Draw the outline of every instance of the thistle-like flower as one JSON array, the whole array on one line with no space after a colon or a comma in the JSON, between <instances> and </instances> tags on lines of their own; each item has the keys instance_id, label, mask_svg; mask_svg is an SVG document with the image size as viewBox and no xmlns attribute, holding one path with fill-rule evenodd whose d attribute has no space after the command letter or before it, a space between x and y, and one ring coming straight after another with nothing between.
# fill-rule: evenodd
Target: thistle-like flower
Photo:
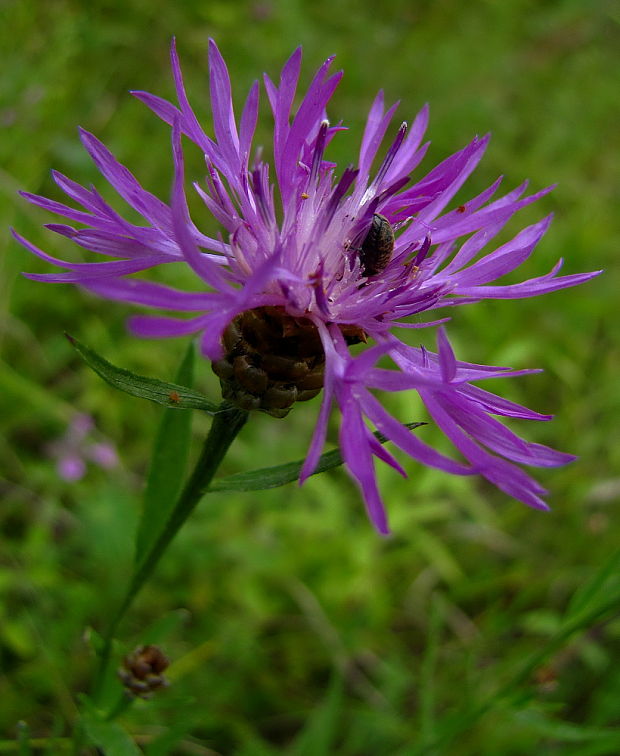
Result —
<instances>
[{"instance_id":1,"label":"thistle-like flower","mask_svg":"<svg viewBox=\"0 0 620 756\"><path fill-rule=\"evenodd\" d=\"M551 419L473 385L476 381L533 372L456 361L442 324L448 317L421 322L420 313L491 299L514 299L542 294L582 283L598 273L557 276L561 261L546 275L514 284L496 285L494 281L524 263L550 224L550 216L522 230L511 240L494 249L491 241L517 211L549 192L549 188L526 197L527 182L495 200L500 180L466 203L445 210L482 157L489 137L477 138L413 183L410 176L424 157L428 144L421 144L429 115L425 106L410 125L401 124L377 171L371 169L397 105L386 109L380 92L371 106L356 164L340 170L324 157L330 142L344 127L329 125L325 109L343 73L329 74L332 57L321 66L292 116L302 54L298 48L284 65L277 85L265 75L264 84L274 119L272 174L259 149L250 159L260 100L258 81L251 87L239 121L234 114L228 70L214 42L210 42L209 66L214 135L207 136L188 103L174 43L171 54L178 106L146 92L133 93L171 127L175 175L170 206L155 197L91 134L81 131L82 142L104 177L145 222L141 226L123 219L94 188L86 188L55 172L54 181L81 209L25 192L25 199L81 225L50 224L46 227L85 248L117 260L76 264L53 258L16 234L17 239L34 254L69 271L55 274L26 274L34 280L75 283L103 297L194 315L185 318L139 315L129 321L134 334L156 338L201 333L201 352L212 361L226 398L241 407L284 417L295 401L310 399L322 390L322 402L300 481L312 474L324 445L329 417L334 404L341 410L339 441L346 467L360 487L373 525L387 533L387 522L374 471L374 456L405 474L398 461L376 440L365 419L407 454L422 463L457 475L481 474L505 492L531 506L545 510L544 489L517 465L551 467L566 464L574 457L521 439L495 417ZM454 460L425 443L386 411L372 391L417 390L432 417L464 459ZM204 235L189 216L185 187L182 134L204 151L207 178L193 187L224 231L218 239ZM127 276L170 261L188 264L205 286L205 291L190 292ZM400 328L417 328L438 325L438 353L404 344L394 333ZM388 355L396 369L377 367L378 358ZM353 356L350 345L372 341L370 346Z\"/></svg>"}]
</instances>

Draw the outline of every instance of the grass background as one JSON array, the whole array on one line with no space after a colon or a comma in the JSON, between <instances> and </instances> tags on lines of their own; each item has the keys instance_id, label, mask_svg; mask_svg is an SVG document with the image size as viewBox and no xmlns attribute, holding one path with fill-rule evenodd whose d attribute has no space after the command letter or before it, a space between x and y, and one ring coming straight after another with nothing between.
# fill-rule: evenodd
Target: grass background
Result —
<instances>
[{"instance_id":1,"label":"grass background","mask_svg":"<svg viewBox=\"0 0 620 756\"><path fill-rule=\"evenodd\" d=\"M529 176L534 190L557 181L558 188L510 224L511 232L553 210L557 218L525 271L527 277L544 274L561 255L568 273L604 267L607 275L577 289L519 302L489 302L458 311L449 329L460 357L477 362L543 367L546 373L505 383L501 393L558 416L542 427L515 427L529 437L581 455L577 464L539 476L551 490L551 514L534 513L476 479L454 479L407 462L408 482L383 469L380 476L394 535L386 540L374 535L356 490L342 471L315 478L304 487L207 499L180 535L123 627L119 655L156 636L172 660L170 689L125 714L122 722L149 754L457 754L615 754L620 752L620 622L611 615L567 640L506 698L475 713L559 629L573 593L613 561L620 535L619 351L617 338L620 6L610 0L521 0L352 2L274 0L161 3L151 0L0 2L0 123L0 342L0 535L0 752L16 750L17 721L26 720L33 737L65 736L76 714L75 693L87 688L93 661L87 627L101 630L127 579L143 477L159 409L113 391L87 370L62 336L67 330L115 363L144 374L171 378L186 346L181 341L147 342L126 335L124 321L131 308L105 303L73 288L30 283L19 272L49 270L9 239L9 225L62 258L68 246L40 228L50 217L16 197L19 188L60 197L50 181L50 167L105 188L75 135L78 123L98 135L155 194L167 199L171 175L168 129L127 93L134 88L172 96L167 54L171 35L176 34L192 101L207 122L206 42L213 35L228 61L238 104L262 70L274 77L293 47L304 44L303 84L332 52L346 73L329 113L351 127L332 147L334 160L353 160L368 108L379 87L409 120L424 102L431 102L429 166L488 129L494 134L487 155L458 200L472 196L502 173L509 188ZM316 401L295 409L283 423L260 415L245 428L224 466L228 472L299 458L304 454L318 406ZM119 449L123 466L112 475L93 468L79 484L60 482L46 451L75 411L90 412ZM419 405L406 395L386 399L402 421L422 419ZM215 396L216 383L203 363L199 386ZM615 591L614 572L598 593L608 601ZM194 418L197 443L208 428L204 418ZM266 144L270 126L264 118L257 139ZM455 714L467 720L449 740ZM61 753L59 742L35 751ZM200 175L199 155L189 167Z\"/></svg>"}]
</instances>

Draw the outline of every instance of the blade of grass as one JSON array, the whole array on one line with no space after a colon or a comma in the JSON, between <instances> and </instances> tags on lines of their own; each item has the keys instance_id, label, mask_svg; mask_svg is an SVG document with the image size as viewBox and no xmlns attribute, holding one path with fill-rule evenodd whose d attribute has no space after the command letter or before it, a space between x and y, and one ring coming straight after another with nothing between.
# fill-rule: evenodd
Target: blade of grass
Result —
<instances>
[{"instance_id":1,"label":"blade of grass","mask_svg":"<svg viewBox=\"0 0 620 756\"><path fill-rule=\"evenodd\" d=\"M142 512L137 532L135 555L138 564L152 545L169 516L174 506L184 478L191 437L191 412L177 412L169 407L164 412L153 447L143 502ZM190 343L175 377L177 383L191 387L193 380L194 358L194 345Z\"/></svg>"}]
</instances>

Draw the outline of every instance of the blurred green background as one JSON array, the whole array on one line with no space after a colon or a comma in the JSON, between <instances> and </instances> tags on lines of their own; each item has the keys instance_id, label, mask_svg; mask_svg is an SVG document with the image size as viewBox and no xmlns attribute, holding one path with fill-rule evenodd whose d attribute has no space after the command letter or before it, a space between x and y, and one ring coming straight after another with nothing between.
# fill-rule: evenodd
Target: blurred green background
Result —
<instances>
[{"instance_id":1,"label":"blurred green background","mask_svg":"<svg viewBox=\"0 0 620 756\"><path fill-rule=\"evenodd\" d=\"M171 379L185 348L184 341L141 342L124 331L130 307L102 302L73 288L29 282L19 273L51 270L9 239L9 225L60 258L80 253L41 228L53 218L16 197L18 188L62 198L49 177L53 167L112 196L78 142L77 124L100 137L149 189L167 200L171 176L168 129L127 93L142 88L172 98L168 59L169 38L176 34L190 97L208 124L206 40L214 36L230 67L237 105L264 70L274 77L294 47L304 44L303 85L332 52L346 74L328 114L351 128L333 144L333 159L354 161L365 117L377 89L401 103L398 116L409 120L426 101L431 103L431 149L422 171L489 129L494 134L487 155L457 201L466 200L504 173L507 189L529 177L533 191L558 181L558 189L510 222L509 233L553 210L555 221L522 276L542 275L562 256L568 273L605 267L606 275L577 289L519 302L488 302L458 311L448 329L461 359L544 369L544 373L491 387L557 418L542 426L514 425L519 433L581 456L576 464L538 476L551 491L549 515L529 510L477 479L455 479L407 462L409 481L381 468L379 475L394 535L383 540L370 528L357 490L341 470L271 492L207 498L176 541L122 629L119 655L155 635L172 660L170 689L128 711L122 722L149 754L415 754L620 754L620 621L608 619L571 638L519 685L519 694L470 719L456 740L432 747L457 713L474 711L556 632L572 594L612 559L620 538L620 482L618 305L620 5L610 0L391 0L387 2L271 0L154 1L0 1L0 124L0 292L0 539L0 752L14 751L17 722L25 719L33 737L64 736L76 714L75 693L87 688L93 661L86 628L102 629L128 578L141 486L160 409L114 391L88 370L62 336L67 330L113 362L143 374ZM284 422L260 415L243 430L224 467L231 472L303 457L319 406L317 400L297 407ZM70 484L58 479L47 449L76 411L88 412L118 447L122 466L111 474L92 467L82 481ZM385 399L403 421L424 419L412 396ZM200 365L199 386L214 396L218 388L207 364ZM270 124L264 104L258 142L268 143ZM197 444L209 425L205 418L194 418ZM178 282L182 273L167 268L168 282ZM62 753L60 742L35 752ZM198 155L189 166L200 177ZM419 434L434 440L430 426Z\"/></svg>"}]
</instances>

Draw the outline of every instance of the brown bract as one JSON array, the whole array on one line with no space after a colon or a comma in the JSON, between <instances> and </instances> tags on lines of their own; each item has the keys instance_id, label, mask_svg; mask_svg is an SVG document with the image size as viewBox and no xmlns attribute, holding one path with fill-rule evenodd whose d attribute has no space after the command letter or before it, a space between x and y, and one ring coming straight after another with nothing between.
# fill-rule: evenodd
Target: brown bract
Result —
<instances>
[{"instance_id":1,"label":"brown bract","mask_svg":"<svg viewBox=\"0 0 620 756\"><path fill-rule=\"evenodd\" d=\"M169 666L169 660L156 645L145 645L138 647L124 658L122 666L118 671L118 675L127 691L138 697L148 698L158 689L167 686L168 682L163 675L164 670Z\"/></svg>"},{"instance_id":2,"label":"brown bract","mask_svg":"<svg viewBox=\"0 0 620 756\"><path fill-rule=\"evenodd\" d=\"M282 307L268 306L246 311L233 319L224 332L223 341L225 354L223 358L212 363L212 369L220 379L223 397L237 406L247 410L258 409L276 417L284 417L296 401L306 401L317 395L323 387L325 356L317 328L309 319L292 317ZM365 341L366 335L360 327L344 325L340 327L348 345Z\"/></svg>"}]
</instances>

